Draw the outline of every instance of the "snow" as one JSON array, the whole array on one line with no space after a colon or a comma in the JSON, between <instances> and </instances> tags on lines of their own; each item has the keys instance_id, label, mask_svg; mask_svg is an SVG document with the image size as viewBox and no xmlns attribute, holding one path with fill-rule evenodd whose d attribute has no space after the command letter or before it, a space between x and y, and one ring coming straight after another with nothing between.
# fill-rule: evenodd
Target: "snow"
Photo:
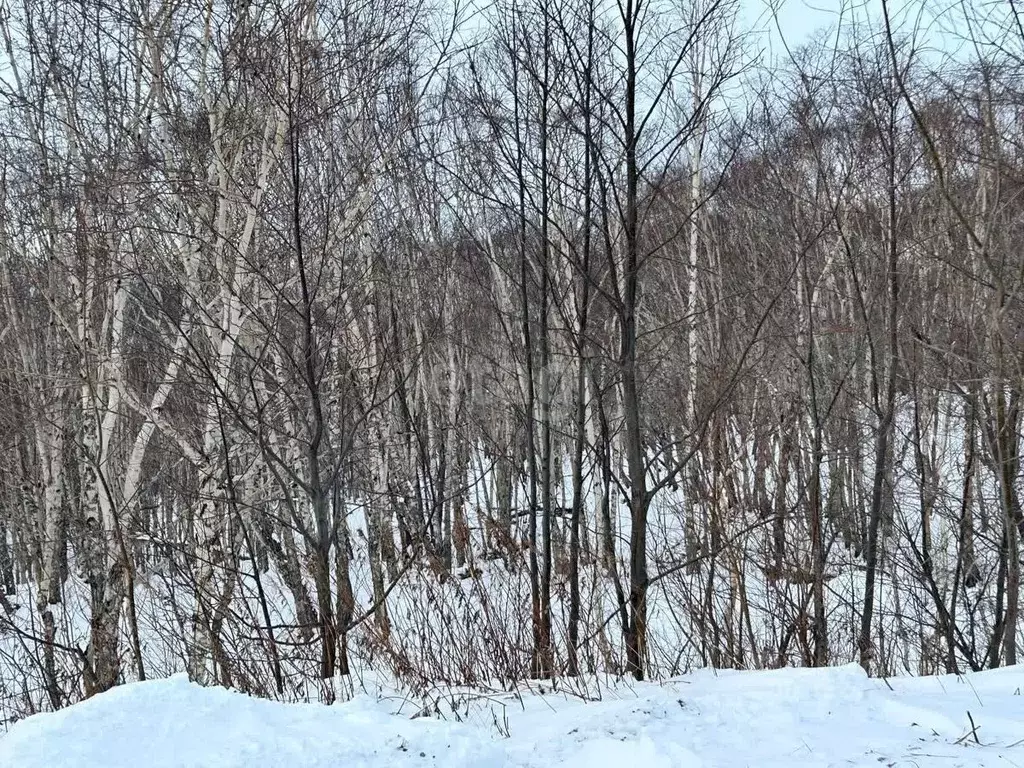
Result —
<instances>
[{"instance_id":1,"label":"snow","mask_svg":"<svg viewBox=\"0 0 1024 768\"><path fill-rule=\"evenodd\" d=\"M269 765L296 768L418 766L539 768L543 766L681 768L836 766L1024 766L1024 667L957 676L880 680L867 678L855 665L821 670L790 669L766 672L700 672L661 683L625 684L602 688L600 701L588 701L545 684L497 696L479 697L467 710L471 724L400 715L394 701L363 696L334 706L269 702L222 689L197 687L182 676L126 685L56 713L39 714L16 723L0 742L1 768L261 768Z\"/></svg>"},{"instance_id":2,"label":"snow","mask_svg":"<svg viewBox=\"0 0 1024 768\"><path fill-rule=\"evenodd\" d=\"M312 704L285 704L252 698L220 688L201 688L180 675L168 679L129 684L60 711L33 716L15 725L0 743L0 765L4 768L37 768L59 766L63 768L239 768L279 766L298 768L335 768L339 766L501 766L502 745L458 724L396 717L365 696L335 707Z\"/></svg>"}]
</instances>

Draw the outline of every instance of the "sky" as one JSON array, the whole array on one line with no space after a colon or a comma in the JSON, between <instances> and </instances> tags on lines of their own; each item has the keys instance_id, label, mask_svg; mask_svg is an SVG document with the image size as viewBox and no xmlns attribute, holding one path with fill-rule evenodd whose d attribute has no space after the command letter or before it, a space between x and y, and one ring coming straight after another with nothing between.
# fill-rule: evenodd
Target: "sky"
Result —
<instances>
[{"instance_id":1,"label":"sky","mask_svg":"<svg viewBox=\"0 0 1024 768\"><path fill-rule=\"evenodd\" d=\"M778 25L791 45L799 45L807 41L813 33L834 24L838 18L838 11L840 4L838 0L785 0L781 4L768 2L768 0L743 0L743 12L748 25L760 27L774 27L775 23L772 19L772 6L777 5Z\"/></svg>"},{"instance_id":2,"label":"sky","mask_svg":"<svg viewBox=\"0 0 1024 768\"><path fill-rule=\"evenodd\" d=\"M897 33L913 37L918 54L971 58L976 52L970 38L975 35L991 53L991 44L998 39L1005 52L1024 58L1024 36L1015 34L1005 37L1006 30L1016 30L1011 14L1012 3L1007 0L888 0L891 21ZM787 47L794 49L813 41L842 20L846 24L854 18L861 22L869 20L880 23L882 19L882 0L741 0L743 27L767 30L762 43L775 55L784 55L784 48L780 44L780 30ZM773 6L777 13L777 24L772 12Z\"/></svg>"}]
</instances>

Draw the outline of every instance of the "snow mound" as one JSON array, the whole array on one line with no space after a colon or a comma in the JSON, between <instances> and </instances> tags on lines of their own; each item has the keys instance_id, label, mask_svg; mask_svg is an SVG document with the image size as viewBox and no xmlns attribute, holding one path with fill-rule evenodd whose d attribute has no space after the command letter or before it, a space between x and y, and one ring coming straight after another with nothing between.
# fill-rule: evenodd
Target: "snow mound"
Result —
<instances>
[{"instance_id":1,"label":"snow mound","mask_svg":"<svg viewBox=\"0 0 1024 768\"><path fill-rule=\"evenodd\" d=\"M868 678L857 666L821 670L791 669L768 672L701 672L664 683L601 685L601 701L585 702L546 683L502 697L486 696L487 708L470 713L477 726L396 715L368 696L332 707L262 701L217 688L200 688L181 677L124 686L57 713L38 715L17 723L0 742L0 768L311 768L417 766L539 768L621 768L632 764L651 768L761 768L959 766L970 767L1024 765L1024 668L1011 668L967 675L883 681ZM501 738L486 722L502 723L510 738Z\"/></svg>"},{"instance_id":2,"label":"snow mound","mask_svg":"<svg viewBox=\"0 0 1024 768\"><path fill-rule=\"evenodd\" d=\"M16 724L0 742L0 767L5 768L301 768L337 768L341 766L440 766L486 768L505 765L502 746L472 729L428 719L413 720L392 716L365 697L332 707L312 704L286 704L256 699L220 688L202 688L181 675L166 679L125 685L59 712L33 716Z\"/></svg>"}]
</instances>

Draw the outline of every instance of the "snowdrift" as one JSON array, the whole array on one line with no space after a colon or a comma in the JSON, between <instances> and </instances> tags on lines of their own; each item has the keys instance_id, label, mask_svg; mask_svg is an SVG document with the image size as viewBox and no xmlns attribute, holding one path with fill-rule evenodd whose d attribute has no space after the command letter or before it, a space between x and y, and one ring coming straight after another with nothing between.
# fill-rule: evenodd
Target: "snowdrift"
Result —
<instances>
[{"instance_id":1,"label":"snowdrift","mask_svg":"<svg viewBox=\"0 0 1024 768\"><path fill-rule=\"evenodd\" d=\"M129 684L60 711L34 716L16 724L0 742L0 766L7 768L319 768L370 766L479 766L483 768L503 765L503 750L497 742L461 726L424 719L412 720L391 715L366 697L332 707L313 704L285 704L256 699L219 688L202 688L181 675L168 679Z\"/></svg>"},{"instance_id":2,"label":"snowdrift","mask_svg":"<svg viewBox=\"0 0 1024 768\"><path fill-rule=\"evenodd\" d=\"M396 705L364 697L336 706L273 703L216 688L201 688L180 677L127 685L57 713L37 715L17 723L0 742L0 765L4 768L290 768L385 768L392 766L624 767L667 768L842 766L1024 766L1024 669L1013 668L969 675L884 681L869 679L855 666L827 669L740 673L701 672L664 683L602 687L602 701L588 702L543 686L500 697L488 696L465 710L476 725L396 715ZM500 723L510 736L503 738L487 722Z\"/></svg>"}]
</instances>

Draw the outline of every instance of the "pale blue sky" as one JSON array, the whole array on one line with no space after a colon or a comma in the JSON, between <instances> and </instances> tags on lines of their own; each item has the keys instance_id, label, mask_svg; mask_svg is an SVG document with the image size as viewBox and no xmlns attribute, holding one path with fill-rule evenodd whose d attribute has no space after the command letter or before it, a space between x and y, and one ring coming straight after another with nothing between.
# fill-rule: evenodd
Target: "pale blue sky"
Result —
<instances>
[{"instance_id":1,"label":"pale blue sky","mask_svg":"<svg viewBox=\"0 0 1024 768\"><path fill-rule=\"evenodd\" d=\"M1024 55L1024 41L1016 34L1010 13L1011 4L1006 0L888 0L891 23L899 35L913 38L918 52L972 58L976 50L971 38L976 38L988 50L993 42L1018 55ZM772 53L783 54L778 45L780 28L790 49L799 47L840 22L880 22L882 18L882 0L742 0L743 26L767 30L762 44L769 47ZM778 24L772 18L772 7L777 8ZM1013 30L1013 34L1006 36L1006 30Z\"/></svg>"},{"instance_id":2,"label":"pale blue sky","mask_svg":"<svg viewBox=\"0 0 1024 768\"><path fill-rule=\"evenodd\" d=\"M813 33L834 24L838 19L840 4L838 0L787 0L771 2L767 0L744 0L744 13L748 24L760 27L775 26L770 8L774 6L778 8L778 23L791 44L799 45L807 41Z\"/></svg>"},{"instance_id":3,"label":"pale blue sky","mask_svg":"<svg viewBox=\"0 0 1024 768\"><path fill-rule=\"evenodd\" d=\"M849 9L842 15L843 0L741 0L740 28L761 33L753 43L754 48L762 53L762 63L769 63L765 60L785 61L788 57L787 51L793 51L834 29L841 18L844 22L849 20ZM853 0L859 3L881 2L879 0Z\"/></svg>"}]
</instances>

